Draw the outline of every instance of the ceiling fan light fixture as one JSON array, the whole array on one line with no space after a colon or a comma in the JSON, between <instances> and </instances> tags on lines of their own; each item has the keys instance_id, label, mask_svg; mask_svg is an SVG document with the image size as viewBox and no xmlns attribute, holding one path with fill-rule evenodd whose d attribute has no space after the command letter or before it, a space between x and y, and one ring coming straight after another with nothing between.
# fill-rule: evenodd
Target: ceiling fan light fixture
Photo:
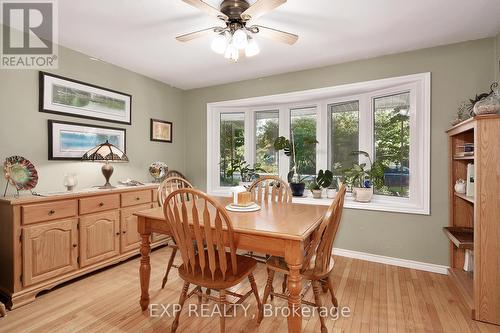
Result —
<instances>
[{"instance_id":1,"label":"ceiling fan light fixture","mask_svg":"<svg viewBox=\"0 0 500 333\"><path fill-rule=\"evenodd\" d=\"M219 33L213 40L211 44L211 48L215 53L220 54L224 54L226 50L228 45L228 41L227 36L223 33Z\"/></svg>"},{"instance_id":2,"label":"ceiling fan light fixture","mask_svg":"<svg viewBox=\"0 0 500 333\"><path fill-rule=\"evenodd\" d=\"M234 30L232 38L232 42L235 47L240 50L245 49L248 44L248 36L245 30L241 29L239 29L235 31Z\"/></svg>"},{"instance_id":3,"label":"ceiling fan light fixture","mask_svg":"<svg viewBox=\"0 0 500 333\"><path fill-rule=\"evenodd\" d=\"M260 53L260 49L257 43L254 38L249 38L249 41L247 46L245 49L245 56L248 57L252 57L259 54Z\"/></svg>"}]
</instances>

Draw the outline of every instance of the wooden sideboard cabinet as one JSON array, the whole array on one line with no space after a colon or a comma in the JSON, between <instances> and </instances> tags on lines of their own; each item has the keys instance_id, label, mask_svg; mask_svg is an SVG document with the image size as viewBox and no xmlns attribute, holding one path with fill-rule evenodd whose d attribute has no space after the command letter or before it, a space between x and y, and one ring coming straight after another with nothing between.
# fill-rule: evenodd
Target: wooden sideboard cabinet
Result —
<instances>
[{"instance_id":1,"label":"wooden sideboard cabinet","mask_svg":"<svg viewBox=\"0 0 500 333\"><path fill-rule=\"evenodd\" d=\"M137 231L137 218L133 213L157 206L156 185L143 186L46 196L29 196L0 198L0 296L11 309L32 302L40 291L47 290L63 282L129 258L139 254L140 236ZM152 248L167 244L168 239L165 235L152 235Z\"/></svg>"}]
</instances>

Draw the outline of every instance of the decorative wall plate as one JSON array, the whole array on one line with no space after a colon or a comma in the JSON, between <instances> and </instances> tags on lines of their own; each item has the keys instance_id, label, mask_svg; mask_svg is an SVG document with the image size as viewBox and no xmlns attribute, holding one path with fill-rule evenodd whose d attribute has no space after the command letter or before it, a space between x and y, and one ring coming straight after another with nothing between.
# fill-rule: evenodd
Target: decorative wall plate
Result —
<instances>
[{"instance_id":1,"label":"decorative wall plate","mask_svg":"<svg viewBox=\"0 0 500 333\"><path fill-rule=\"evenodd\" d=\"M149 172L156 182L160 182L163 181L168 171L168 167L166 163L157 161L158 162L153 162L149 167Z\"/></svg>"},{"instance_id":2,"label":"decorative wall plate","mask_svg":"<svg viewBox=\"0 0 500 333\"><path fill-rule=\"evenodd\" d=\"M32 163L28 160L21 156L11 156L6 159L4 163L4 174L9 183L13 185L17 190L32 190L37 185L38 181L38 175L37 171Z\"/></svg>"}]
</instances>

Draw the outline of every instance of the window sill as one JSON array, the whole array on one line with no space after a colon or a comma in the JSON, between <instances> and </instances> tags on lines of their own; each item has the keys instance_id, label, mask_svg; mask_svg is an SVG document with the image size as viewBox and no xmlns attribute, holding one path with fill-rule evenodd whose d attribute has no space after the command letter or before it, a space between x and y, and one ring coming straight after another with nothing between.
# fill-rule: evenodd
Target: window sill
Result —
<instances>
[{"instance_id":1,"label":"window sill","mask_svg":"<svg viewBox=\"0 0 500 333\"><path fill-rule=\"evenodd\" d=\"M344 208L378 211L414 214L429 215L429 212L423 208L416 205L406 198L393 198L374 195L371 202L365 203L355 201L351 193L347 193L344 204ZM328 206L335 200L326 198L316 199L309 195L305 197L294 197L292 202L300 204L325 205Z\"/></svg>"},{"instance_id":2,"label":"window sill","mask_svg":"<svg viewBox=\"0 0 500 333\"><path fill-rule=\"evenodd\" d=\"M376 211L390 212L411 214L426 215L430 214L429 210L423 207L417 205L406 198L388 197L386 196L374 195L371 202L365 203L355 201L351 193L347 193L345 198L344 207L350 209L356 209ZM298 204L321 205L327 206L331 205L334 199L329 199L325 197L318 199L313 198L310 192L307 190L304 197L293 197L292 202ZM220 196L231 196L231 192L226 190L212 191L209 195Z\"/></svg>"}]
</instances>

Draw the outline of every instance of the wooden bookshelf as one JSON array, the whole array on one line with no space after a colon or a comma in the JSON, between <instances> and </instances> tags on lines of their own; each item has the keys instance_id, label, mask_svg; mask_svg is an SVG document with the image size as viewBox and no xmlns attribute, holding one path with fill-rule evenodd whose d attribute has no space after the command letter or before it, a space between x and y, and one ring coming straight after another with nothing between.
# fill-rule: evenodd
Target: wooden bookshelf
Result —
<instances>
[{"instance_id":1,"label":"wooden bookshelf","mask_svg":"<svg viewBox=\"0 0 500 333\"><path fill-rule=\"evenodd\" d=\"M491 115L487 116L477 116L450 128L447 132L449 139L449 226L442 229L450 241L450 263L449 276L463 297L465 304L470 308L472 319L500 325L500 243L496 240L500 239L500 174L498 166L500 162L500 115ZM466 179L468 163L473 163L475 171L474 180L474 198L454 192L455 182L459 179ZM466 249L474 251L474 272L470 273L463 270ZM456 156L457 147L467 143L474 143L474 155L462 156Z\"/></svg>"}]
</instances>

